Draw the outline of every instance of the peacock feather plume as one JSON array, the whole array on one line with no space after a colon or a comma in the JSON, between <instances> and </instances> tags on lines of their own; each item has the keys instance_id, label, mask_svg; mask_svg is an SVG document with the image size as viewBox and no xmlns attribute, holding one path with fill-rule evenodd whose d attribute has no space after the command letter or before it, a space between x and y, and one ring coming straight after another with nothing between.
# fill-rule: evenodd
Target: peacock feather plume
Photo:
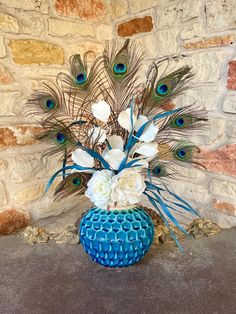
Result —
<instances>
[{"instance_id":1,"label":"peacock feather plume","mask_svg":"<svg viewBox=\"0 0 236 314\"><path fill-rule=\"evenodd\" d=\"M186 201L168 189L168 180L175 180L178 173L175 169L176 165L201 165L198 147L190 141L191 135L205 126L207 119L205 110L195 104L167 110L169 103L188 88L194 72L188 65L175 69L170 69L169 59L154 61L149 68L145 82L141 82L144 53L139 44L132 42L128 38L125 42L113 41L107 43L102 55L96 56L90 50L82 56L77 54L69 58L68 71L59 73L56 78L55 82L44 83L39 91L33 93L27 103L27 113L39 117L43 132L38 135L38 139L50 143L46 155L60 155L62 160L62 167L51 177L46 188L48 190L55 178L62 174L62 180L58 185L55 191L55 200L72 195L88 194L87 188L96 172L105 170L107 175L113 177L128 169L135 169L141 173L145 181L145 189L143 193L148 199L156 212L161 216L168 226L170 221L179 227L181 231L186 232L173 215L178 212L188 212L196 215L197 213ZM92 63L88 61L88 55L93 55L94 59Z\"/></svg>"}]
</instances>

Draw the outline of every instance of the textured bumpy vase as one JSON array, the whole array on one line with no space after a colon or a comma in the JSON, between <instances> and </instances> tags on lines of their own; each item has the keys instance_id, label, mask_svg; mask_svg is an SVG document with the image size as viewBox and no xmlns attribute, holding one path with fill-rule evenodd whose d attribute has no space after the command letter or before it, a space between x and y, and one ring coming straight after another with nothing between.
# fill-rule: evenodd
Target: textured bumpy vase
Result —
<instances>
[{"instance_id":1,"label":"textured bumpy vase","mask_svg":"<svg viewBox=\"0 0 236 314\"><path fill-rule=\"evenodd\" d=\"M85 250L93 260L102 265L109 267L123 267L131 265L139 261L149 249L152 243L154 234L154 228L152 220L146 212L142 209L136 207L127 209L107 211L99 208L94 208L88 211L81 221L80 226L80 240Z\"/></svg>"}]
</instances>

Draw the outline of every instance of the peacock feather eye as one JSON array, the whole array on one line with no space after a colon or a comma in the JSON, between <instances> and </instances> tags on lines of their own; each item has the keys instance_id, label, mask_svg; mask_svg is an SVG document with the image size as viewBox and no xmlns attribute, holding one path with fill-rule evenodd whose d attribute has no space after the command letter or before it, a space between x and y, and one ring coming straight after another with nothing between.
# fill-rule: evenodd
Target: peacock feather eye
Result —
<instances>
[{"instance_id":1,"label":"peacock feather eye","mask_svg":"<svg viewBox=\"0 0 236 314\"><path fill-rule=\"evenodd\" d=\"M167 93L168 95L169 89L169 88L167 84L159 84L157 87L157 94L158 94L162 96L166 95Z\"/></svg>"},{"instance_id":2,"label":"peacock feather eye","mask_svg":"<svg viewBox=\"0 0 236 314\"><path fill-rule=\"evenodd\" d=\"M56 134L56 142L60 144L64 144L65 143L67 139L66 135L61 132L60 132Z\"/></svg>"},{"instance_id":3,"label":"peacock feather eye","mask_svg":"<svg viewBox=\"0 0 236 314\"><path fill-rule=\"evenodd\" d=\"M184 149L180 149L177 153L180 158L184 158L186 154L186 151Z\"/></svg>"},{"instance_id":4,"label":"peacock feather eye","mask_svg":"<svg viewBox=\"0 0 236 314\"><path fill-rule=\"evenodd\" d=\"M178 160L183 161L189 161L187 160L191 159L192 155L192 147L190 146L183 146L185 147L181 147L175 150L174 155Z\"/></svg>"},{"instance_id":5,"label":"peacock feather eye","mask_svg":"<svg viewBox=\"0 0 236 314\"><path fill-rule=\"evenodd\" d=\"M156 175L154 176L159 177L164 176L166 172L165 173L165 168L161 165L157 165L152 169L153 175Z\"/></svg>"},{"instance_id":6,"label":"peacock feather eye","mask_svg":"<svg viewBox=\"0 0 236 314\"><path fill-rule=\"evenodd\" d=\"M122 75L126 73L127 69L126 65L123 63L118 63L114 65L113 70L115 74Z\"/></svg>"},{"instance_id":7,"label":"peacock feather eye","mask_svg":"<svg viewBox=\"0 0 236 314\"><path fill-rule=\"evenodd\" d=\"M171 121L171 125L176 128L185 128L191 125L194 121L192 117L191 116L181 115L183 116L178 116Z\"/></svg>"},{"instance_id":8,"label":"peacock feather eye","mask_svg":"<svg viewBox=\"0 0 236 314\"><path fill-rule=\"evenodd\" d=\"M81 85L85 83L87 79L86 73L81 73L77 75L76 78L76 83L77 85Z\"/></svg>"},{"instance_id":9,"label":"peacock feather eye","mask_svg":"<svg viewBox=\"0 0 236 314\"><path fill-rule=\"evenodd\" d=\"M81 179L78 177L74 178L73 178L72 182L74 186L80 186L81 184Z\"/></svg>"},{"instance_id":10,"label":"peacock feather eye","mask_svg":"<svg viewBox=\"0 0 236 314\"><path fill-rule=\"evenodd\" d=\"M45 108L49 111L54 109L56 107L56 103L53 99L49 98L45 100L44 103Z\"/></svg>"}]
</instances>

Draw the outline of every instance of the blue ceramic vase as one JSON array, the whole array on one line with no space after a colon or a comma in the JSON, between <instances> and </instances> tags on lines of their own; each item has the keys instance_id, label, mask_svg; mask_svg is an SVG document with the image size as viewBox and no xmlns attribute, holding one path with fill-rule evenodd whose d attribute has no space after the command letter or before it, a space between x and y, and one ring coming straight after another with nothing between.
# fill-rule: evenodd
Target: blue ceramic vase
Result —
<instances>
[{"instance_id":1,"label":"blue ceramic vase","mask_svg":"<svg viewBox=\"0 0 236 314\"><path fill-rule=\"evenodd\" d=\"M109 211L98 208L94 208L88 211L82 219L80 223L80 240L85 250L93 260L102 265L109 267L125 267L133 264L139 261L149 249L152 243L154 234L154 228L152 220L146 212L142 209L136 207L131 209L115 210Z\"/></svg>"}]
</instances>

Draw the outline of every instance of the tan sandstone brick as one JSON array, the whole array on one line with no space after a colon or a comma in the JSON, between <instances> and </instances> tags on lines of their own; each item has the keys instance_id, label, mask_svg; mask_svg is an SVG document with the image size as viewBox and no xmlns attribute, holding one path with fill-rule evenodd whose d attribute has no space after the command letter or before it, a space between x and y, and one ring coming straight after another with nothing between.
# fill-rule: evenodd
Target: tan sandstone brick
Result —
<instances>
[{"instance_id":1,"label":"tan sandstone brick","mask_svg":"<svg viewBox=\"0 0 236 314\"><path fill-rule=\"evenodd\" d=\"M9 44L14 62L18 64L24 65L35 64L64 64L64 52L62 48L56 45L46 42L37 40L29 39L11 39Z\"/></svg>"},{"instance_id":2,"label":"tan sandstone brick","mask_svg":"<svg viewBox=\"0 0 236 314\"><path fill-rule=\"evenodd\" d=\"M102 0L55 0L54 5L54 7L57 13L63 16L74 17L79 17L80 19L87 20L92 20L104 17L106 15L107 11L108 1Z\"/></svg>"},{"instance_id":3,"label":"tan sandstone brick","mask_svg":"<svg viewBox=\"0 0 236 314\"><path fill-rule=\"evenodd\" d=\"M16 116L21 114L23 108L22 103L19 92L3 92L1 93L0 94L1 103L0 110L0 117L3 116Z\"/></svg>"},{"instance_id":4,"label":"tan sandstone brick","mask_svg":"<svg viewBox=\"0 0 236 314\"><path fill-rule=\"evenodd\" d=\"M128 9L128 4L126 0L115 0L114 2L113 0L112 7L112 12L114 17L120 17L126 14Z\"/></svg>"},{"instance_id":5,"label":"tan sandstone brick","mask_svg":"<svg viewBox=\"0 0 236 314\"><path fill-rule=\"evenodd\" d=\"M232 176L236 176L236 144L227 144L215 150L210 151L205 149L201 149L200 156L201 164L209 171L213 172L220 173Z\"/></svg>"},{"instance_id":6,"label":"tan sandstone brick","mask_svg":"<svg viewBox=\"0 0 236 314\"><path fill-rule=\"evenodd\" d=\"M229 35L225 36L219 36L210 38L206 38L199 41L189 42L185 42L184 44L184 48L187 49L198 49L215 47L220 46L225 46L233 44L235 40L235 37L232 35Z\"/></svg>"},{"instance_id":7,"label":"tan sandstone brick","mask_svg":"<svg viewBox=\"0 0 236 314\"><path fill-rule=\"evenodd\" d=\"M0 30L5 31L3 32L18 33L19 31L19 26L16 18L8 14L0 13Z\"/></svg>"},{"instance_id":8,"label":"tan sandstone brick","mask_svg":"<svg viewBox=\"0 0 236 314\"><path fill-rule=\"evenodd\" d=\"M139 18L135 18L131 20L121 23L118 26L118 35L121 37L126 37L134 35L139 33L150 32L153 28L152 16L146 16L145 17Z\"/></svg>"},{"instance_id":9,"label":"tan sandstone brick","mask_svg":"<svg viewBox=\"0 0 236 314\"><path fill-rule=\"evenodd\" d=\"M17 146L29 145L35 143L36 141L34 137L35 135L40 133L42 130L41 128L37 126L25 125L20 125L18 126L0 127L0 148L3 148Z\"/></svg>"},{"instance_id":10,"label":"tan sandstone brick","mask_svg":"<svg viewBox=\"0 0 236 314\"><path fill-rule=\"evenodd\" d=\"M223 213L230 215L236 216L236 205L228 202L222 201L218 199L214 198L212 202L212 206L216 209Z\"/></svg>"},{"instance_id":11,"label":"tan sandstone brick","mask_svg":"<svg viewBox=\"0 0 236 314\"><path fill-rule=\"evenodd\" d=\"M86 36L94 37L95 35L94 30L92 25L84 24L76 22L61 20L52 18L48 20L49 28L49 34L53 36L76 36L76 35L85 37Z\"/></svg>"},{"instance_id":12,"label":"tan sandstone brick","mask_svg":"<svg viewBox=\"0 0 236 314\"><path fill-rule=\"evenodd\" d=\"M34 10L36 7L36 1L34 0L1 0L1 4L13 8L21 9L26 10Z\"/></svg>"}]
</instances>

